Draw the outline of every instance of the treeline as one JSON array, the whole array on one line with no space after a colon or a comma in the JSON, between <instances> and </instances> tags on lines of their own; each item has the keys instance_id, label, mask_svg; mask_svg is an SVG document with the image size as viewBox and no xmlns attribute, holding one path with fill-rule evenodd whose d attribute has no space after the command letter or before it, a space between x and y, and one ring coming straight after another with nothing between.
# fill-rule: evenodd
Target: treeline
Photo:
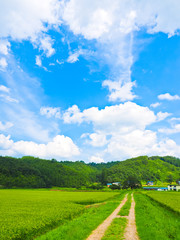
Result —
<instances>
[{"instance_id":1,"label":"treeline","mask_svg":"<svg viewBox=\"0 0 180 240\"><path fill-rule=\"evenodd\" d=\"M73 162L65 161L59 162L54 159L50 160L46 160L27 156L22 158L4 157L0 157L0 187L3 188L49 188L53 186L62 187L74 187L78 188L82 186L91 187L105 185L109 182L124 182L129 178L133 177L139 181L155 181L170 182L180 180L180 159L168 156L164 157L155 156L151 157L143 156L122 161L103 163L98 164L92 163L87 164L82 161Z\"/></svg>"}]
</instances>

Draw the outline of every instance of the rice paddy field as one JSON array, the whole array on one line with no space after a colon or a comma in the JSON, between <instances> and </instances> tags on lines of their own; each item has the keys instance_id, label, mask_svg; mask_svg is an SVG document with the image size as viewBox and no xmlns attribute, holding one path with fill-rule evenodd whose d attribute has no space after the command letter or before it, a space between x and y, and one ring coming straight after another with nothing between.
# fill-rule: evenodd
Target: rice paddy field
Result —
<instances>
[{"instance_id":1,"label":"rice paddy field","mask_svg":"<svg viewBox=\"0 0 180 240\"><path fill-rule=\"evenodd\" d=\"M139 236L141 240L169 240L173 239L176 240L180 240L180 192L149 192L147 193L135 193L134 196L136 204L135 210L136 216L136 221L137 229Z\"/></svg>"},{"instance_id":2,"label":"rice paddy field","mask_svg":"<svg viewBox=\"0 0 180 240\"><path fill-rule=\"evenodd\" d=\"M158 202L171 209L180 213L180 193L178 192L166 192L150 191L152 192L148 192L147 195L154 200Z\"/></svg>"},{"instance_id":3,"label":"rice paddy field","mask_svg":"<svg viewBox=\"0 0 180 240\"><path fill-rule=\"evenodd\" d=\"M34 190L0 190L0 240L28 240L32 239L43 240L85 240L93 230L107 218L120 203L128 192L128 200L119 212L120 218L116 218L106 232L103 238L107 240L123 239L124 232L128 219L121 216L128 216L131 205L131 191L109 192L70 192L66 191ZM155 192L136 191L133 193L136 204L135 209L135 213L137 229L140 240L180 240L180 193L176 192Z\"/></svg>"},{"instance_id":4,"label":"rice paddy field","mask_svg":"<svg viewBox=\"0 0 180 240\"><path fill-rule=\"evenodd\" d=\"M34 237L40 235L81 215L86 212L87 206L95 203L99 203L110 200L119 195L117 192L67 192L59 191L37 190L9 190L0 190L0 240L17 239L34 239Z\"/></svg>"}]
</instances>

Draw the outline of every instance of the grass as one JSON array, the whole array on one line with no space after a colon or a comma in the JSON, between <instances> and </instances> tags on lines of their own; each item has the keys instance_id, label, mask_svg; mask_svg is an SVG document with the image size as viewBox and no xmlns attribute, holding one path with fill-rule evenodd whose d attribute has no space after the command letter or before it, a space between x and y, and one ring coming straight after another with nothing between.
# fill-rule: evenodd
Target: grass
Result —
<instances>
[{"instance_id":1,"label":"grass","mask_svg":"<svg viewBox=\"0 0 180 240\"><path fill-rule=\"evenodd\" d=\"M156 201L157 201L162 204L166 206L167 208L172 209L172 210L180 213L180 192L164 192L152 191L154 192L150 192L146 193L149 197Z\"/></svg>"},{"instance_id":2,"label":"grass","mask_svg":"<svg viewBox=\"0 0 180 240\"><path fill-rule=\"evenodd\" d=\"M153 200L152 200L147 196L145 194L135 193L134 196L136 204L135 210L136 212L136 218L137 230L141 240L168 240L172 239L176 240L180 240L180 227L179 214L169 210L161 205L157 202Z\"/></svg>"},{"instance_id":3,"label":"grass","mask_svg":"<svg viewBox=\"0 0 180 240\"><path fill-rule=\"evenodd\" d=\"M124 234L125 228L127 224L127 219L125 218L115 218L110 226L105 233L104 238L103 236L102 240L123 240L124 238Z\"/></svg>"},{"instance_id":4,"label":"grass","mask_svg":"<svg viewBox=\"0 0 180 240\"><path fill-rule=\"evenodd\" d=\"M20 239L24 240L29 239L33 239L33 237L44 233L60 225L65 223L86 212L86 207L83 203L90 204L106 201L117 195L117 193L109 192L67 192L53 191L31 190L14 190L0 190L0 239L3 240L16 239L16 240Z\"/></svg>"},{"instance_id":5,"label":"grass","mask_svg":"<svg viewBox=\"0 0 180 240\"><path fill-rule=\"evenodd\" d=\"M87 238L95 228L105 220L119 204L120 200L124 199L125 192L122 192L122 194L117 196L113 199L109 200L106 204L102 204L93 206L93 205L89 208L87 210L84 214L51 231L44 235L37 238L37 240L57 240L55 239L64 240L82 240Z\"/></svg>"},{"instance_id":6,"label":"grass","mask_svg":"<svg viewBox=\"0 0 180 240\"><path fill-rule=\"evenodd\" d=\"M127 200L123 207L121 209L119 213L120 216L128 216L129 214L130 209L131 205L131 195L129 192Z\"/></svg>"}]
</instances>

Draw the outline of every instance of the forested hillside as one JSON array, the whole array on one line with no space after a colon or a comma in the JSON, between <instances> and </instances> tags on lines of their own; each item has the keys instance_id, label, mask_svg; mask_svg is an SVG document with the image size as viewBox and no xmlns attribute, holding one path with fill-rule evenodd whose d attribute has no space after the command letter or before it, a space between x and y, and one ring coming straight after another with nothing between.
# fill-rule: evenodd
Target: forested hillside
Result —
<instances>
[{"instance_id":1,"label":"forested hillside","mask_svg":"<svg viewBox=\"0 0 180 240\"><path fill-rule=\"evenodd\" d=\"M152 157L142 156L119 162L99 163L101 164L91 163L87 164L82 161L72 162L66 161L58 162L54 159L50 160L46 160L27 156L22 158L0 157L0 187L10 188L14 187L27 188L36 188L57 186L60 187L72 187L89 186L96 182L106 185L107 182L116 182L114 181L122 182L131 176L135 177L140 181L145 180L158 181L167 182L176 181L180 179L180 159L168 156L166 157L160 157L156 156Z\"/></svg>"}]
</instances>

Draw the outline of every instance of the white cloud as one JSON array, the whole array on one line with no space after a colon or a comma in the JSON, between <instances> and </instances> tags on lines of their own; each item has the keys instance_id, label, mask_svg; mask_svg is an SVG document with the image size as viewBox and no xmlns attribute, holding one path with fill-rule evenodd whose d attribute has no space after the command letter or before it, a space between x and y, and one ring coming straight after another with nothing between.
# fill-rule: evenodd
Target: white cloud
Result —
<instances>
[{"instance_id":1,"label":"white cloud","mask_svg":"<svg viewBox=\"0 0 180 240\"><path fill-rule=\"evenodd\" d=\"M103 109L99 110L98 108L94 107L85 110L81 112L77 106L75 105L70 108L63 114L63 118L65 123L73 123L92 122L95 128L102 129L107 132L111 133L113 131L118 132L116 131L127 132L133 129L144 129L148 125L156 121L156 117L153 112L146 107L142 107L132 102L125 102L127 103L111 106L107 106Z\"/></svg>"},{"instance_id":2,"label":"white cloud","mask_svg":"<svg viewBox=\"0 0 180 240\"><path fill-rule=\"evenodd\" d=\"M8 55L10 46L10 43L6 40L0 40L0 54L7 55Z\"/></svg>"},{"instance_id":3,"label":"white cloud","mask_svg":"<svg viewBox=\"0 0 180 240\"><path fill-rule=\"evenodd\" d=\"M6 68L8 64L6 60L7 59L3 57L1 58L0 59L0 68L1 70L5 70L5 68Z\"/></svg>"},{"instance_id":4,"label":"white cloud","mask_svg":"<svg viewBox=\"0 0 180 240\"><path fill-rule=\"evenodd\" d=\"M111 101L115 101L119 100L123 102L128 100L132 100L137 97L137 96L132 93L132 88L137 84L134 82L129 82L125 83L115 82L107 80L106 79L103 83L103 86L106 87L106 86L108 87L110 92L109 99Z\"/></svg>"},{"instance_id":5,"label":"white cloud","mask_svg":"<svg viewBox=\"0 0 180 240\"><path fill-rule=\"evenodd\" d=\"M40 67L42 67L42 63L41 58L40 56L36 56L36 65Z\"/></svg>"},{"instance_id":6,"label":"white cloud","mask_svg":"<svg viewBox=\"0 0 180 240\"><path fill-rule=\"evenodd\" d=\"M105 135L100 133L94 133L90 134L86 133L88 134L84 134L80 137L83 138L88 138L88 141L87 139L86 143L91 145L95 147L101 147L107 144L108 141L107 140Z\"/></svg>"},{"instance_id":7,"label":"white cloud","mask_svg":"<svg viewBox=\"0 0 180 240\"><path fill-rule=\"evenodd\" d=\"M53 43L52 39L48 36L46 37L45 37L41 39L40 40L40 49L42 49L46 55L48 57L52 56L55 52L55 49L52 47Z\"/></svg>"},{"instance_id":8,"label":"white cloud","mask_svg":"<svg viewBox=\"0 0 180 240\"><path fill-rule=\"evenodd\" d=\"M63 14L63 20L74 34L83 36L86 40L96 40L97 52L97 61L100 60L109 65L110 71L109 82L105 81L103 84L108 87L110 92L109 99L111 101L121 101L132 100L135 96L132 92L134 85L131 81L131 68L137 57L138 52L136 48L138 40L135 36L134 32L144 30L151 34L159 32L163 32L171 36L178 33L180 26L180 17L179 13L180 9L180 5L178 0L164 0L166 1L159 0L155 1L133 0L127 0L123 1L115 0L114 1L108 0L97 1L85 0L71 0L66 2ZM114 81L116 85L112 85ZM77 56L74 60L77 60Z\"/></svg>"},{"instance_id":9,"label":"white cloud","mask_svg":"<svg viewBox=\"0 0 180 240\"><path fill-rule=\"evenodd\" d=\"M62 2L57 0L37 0L39 1L34 0L28 1L30 0L14 0L13 2L10 0L6 0L1 3L0 14L0 26L1 24L0 33L0 38L9 38L16 41L29 40L35 45L39 46L46 54L48 58L50 56L56 51L52 47L52 40L45 34L50 28L54 28L61 24L60 18L62 9ZM4 47L2 51L7 52Z\"/></svg>"},{"instance_id":10,"label":"white cloud","mask_svg":"<svg viewBox=\"0 0 180 240\"><path fill-rule=\"evenodd\" d=\"M90 162L100 163L104 162L104 159L98 156L91 156L89 159Z\"/></svg>"},{"instance_id":11,"label":"white cloud","mask_svg":"<svg viewBox=\"0 0 180 240\"><path fill-rule=\"evenodd\" d=\"M99 156L104 159L115 160L122 160L127 158L145 154L150 155L158 154L162 155L171 154L175 156L180 156L179 147L173 140L169 139L158 139L157 133L155 131L147 130L148 126L159 121L163 120L169 116L170 116L170 113L164 112L160 112L156 115L149 108L140 106L132 102L125 102L127 103L111 106L107 106L103 109L99 109L94 107L80 111L80 109L75 105L68 109L63 115L64 122L69 124L75 123L80 124L84 122L94 125L93 126L94 133L86 133L80 137L85 139L85 143L90 145L94 147L103 147L103 150L98 150L97 154L94 151L95 155L100 154ZM171 147L167 145L170 141Z\"/></svg>"},{"instance_id":12,"label":"white cloud","mask_svg":"<svg viewBox=\"0 0 180 240\"><path fill-rule=\"evenodd\" d=\"M59 118L60 120L61 116L60 108L46 107L41 107L40 110L40 114L43 115L44 115L48 118L54 117L57 118Z\"/></svg>"},{"instance_id":13,"label":"white cloud","mask_svg":"<svg viewBox=\"0 0 180 240\"><path fill-rule=\"evenodd\" d=\"M152 103L150 106L150 107L155 108L161 105L161 103L157 102L156 103Z\"/></svg>"},{"instance_id":14,"label":"white cloud","mask_svg":"<svg viewBox=\"0 0 180 240\"><path fill-rule=\"evenodd\" d=\"M0 120L0 131L5 131L13 126L14 125L10 122L6 122L4 125Z\"/></svg>"},{"instance_id":15,"label":"white cloud","mask_svg":"<svg viewBox=\"0 0 180 240\"><path fill-rule=\"evenodd\" d=\"M11 92L9 91L11 90L7 87L3 85L0 85L0 91L7 93Z\"/></svg>"},{"instance_id":16,"label":"white cloud","mask_svg":"<svg viewBox=\"0 0 180 240\"><path fill-rule=\"evenodd\" d=\"M59 159L62 157L68 158L74 156L79 155L80 153L79 148L73 143L72 139L63 135L58 135L51 141L46 144L38 144L34 142L26 141L20 141L14 142L8 135L7 137L2 134L0 134L0 154L5 155L8 151L13 156L25 155L29 155L37 157L46 158L55 158Z\"/></svg>"},{"instance_id":17,"label":"white cloud","mask_svg":"<svg viewBox=\"0 0 180 240\"><path fill-rule=\"evenodd\" d=\"M157 121L161 121L172 115L171 113L165 112L158 112L157 115Z\"/></svg>"},{"instance_id":18,"label":"white cloud","mask_svg":"<svg viewBox=\"0 0 180 240\"><path fill-rule=\"evenodd\" d=\"M67 60L68 63L74 63L78 61L79 61L80 52L78 51L75 52L70 54Z\"/></svg>"},{"instance_id":19,"label":"white cloud","mask_svg":"<svg viewBox=\"0 0 180 240\"><path fill-rule=\"evenodd\" d=\"M180 133L180 124L176 124L171 128L162 128L158 130L159 132L167 134L171 134Z\"/></svg>"},{"instance_id":20,"label":"white cloud","mask_svg":"<svg viewBox=\"0 0 180 240\"><path fill-rule=\"evenodd\" d=\"M173 95L175 96L168 94L170 93L166 93L164 94L158 95L158 99L163 100L170 100L168 101L176 100L180 100L180 96L178 95Z\"/></svg>"},{"instance_id":21,"label":"white cloud","mask_svg":"<svg viewBox=\"0 0 180 240\"><path fill-rule=\"evenodd\" d=\"M157 155L170 155L179 157L180 155L180 146L175 143L172 139L166 139L158 141L156 133L152 131L148 130L143 131L137 130L136 130L124 135L114 135L107 148L104 152L105 156L107 154L111 156L111 159L122 160L127 158L134 157L142 155L150 155L148 156Z\"/></svg>"}]
</instances>

